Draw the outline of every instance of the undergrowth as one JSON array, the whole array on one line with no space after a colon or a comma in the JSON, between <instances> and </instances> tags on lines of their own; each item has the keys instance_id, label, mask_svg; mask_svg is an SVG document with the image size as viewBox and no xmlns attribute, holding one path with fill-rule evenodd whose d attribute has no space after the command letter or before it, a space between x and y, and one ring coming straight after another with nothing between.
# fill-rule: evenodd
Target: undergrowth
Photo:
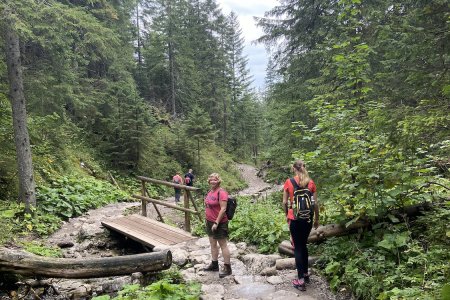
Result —
<instances>
[{"instance_id":1,"label":"undergrowth","mask_svg":"<svg viewBox=\"0 0 450 300\"><path fill-rule=\"evenodd\" d=\"M188 284L182 281L182 276L177 267L173 267L168 270L161 272L158 277L159 280L145 287L142 287L138 284L128 285L124 286L122 290L118 292L117 296L112 298L108 295L98 296L91 299L93 300L134 300L138 299L155 300L193 300L200 299L201 291L201 285L198 283L192 282Z\"/></svg>"},{"instance_id":2,"label":"undergrowth","mask_svg":"<svg viewBox=\"0 0 450 300\"><path fill-rule=\"evenodd\" d=\"M289 231L284 213L281 209L281 202L278 195L274 194L267 199L255 202L249 197L239 197L237 210L233 219L229 224L230 232L230 239L236 241L242 241L251 244L256 245L261 253L273 253L277 251L278 246L281 242L289 237Z\"/></svg>"},{"instance_id":3,"label":"undergrowth","mask_svg":"<svg viewBox=\"0 0 450 300\"><path fill-rule=\"evenodd\" d=\"M23 244L24 248L27 252L32 253L36 255L48 257L52 257L59 258L63 257L63 254L61 248L54 246L53 247L47 246L39 242L35 241L30 241L32 242L24 242Z\"/></svg>"},{"instance_id":4,"label":"undergrowth","mask_svg":"<svg viewBox=\"0 0 450 300\"><path fill-rule=\"evenodd\" d=\"M450 261L450 247L448 227L450 219L450 212L448 203L414 220L405 220L399 224L383 223L378 225L371 230L362 232L358 235L330 239L320 245L321 257L319 261L322 271L330 280L330 285L335 291L342 285L350 286L356 297L360 299L447 299L443 291L448 288L450 270L448 262Z\"/></svg>"},{"instance_id":5,"label":"undergrowth","mask_svg":"<svg viewBox=\"0 0 450 300\"><path fill-rule=\"evenodd\" d=\"M54 232L59 228L62 221L72 217L78 216L92 209L111 203L126 200L129 195L108 183L91 177L64 176L53 179L49 185L42 185L37 188L37 206L32 209L32 213L25 213L24 204L11 201L0 201L0 226L5 229L0 232L0 245L17 238L32 234L42 237L46 236Z\"/></svg>"}]
</instances>

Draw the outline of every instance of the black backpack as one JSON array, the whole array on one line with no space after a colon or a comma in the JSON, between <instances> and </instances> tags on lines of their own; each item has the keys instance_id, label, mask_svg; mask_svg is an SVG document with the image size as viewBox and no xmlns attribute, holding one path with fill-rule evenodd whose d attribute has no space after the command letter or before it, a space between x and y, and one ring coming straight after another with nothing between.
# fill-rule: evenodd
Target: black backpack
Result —
<instances>
[{"instance_id":1,"label":"black backpack","mask_svg":"<svg viewBox=\"0 0 450 300\"><path fill-rule=\"evenodd\" d=\"M228 220L232 220L234 216L236 208L237 208L237 199L233 197L228 197L227 205L226 209L226 213Z\"/></svg>"},{"instance_id":2,"label":"black backpack","mask_svg":"<svg viewBox=\"0 0 450 300\"><path fill-rule=\"evenodd\" d=\"M228 220L232 220L234 216L237 206L237 199L229 196L227 201L226 214ZM219 198L220 190L221 189L219 189L217 198L219 202L220 196Z\"/></svg>"},{"instance_id":3,"label":"black backpack","mask_svg":"<svg viewBox=\"0 0 450 300\"><path fill-rule=\"evenodd\" d=\"M293 211L295 219L305 219L309 222L313 219L314 211L314 204L313 193L306 187L300 187L297 183L294 178L289 178L294 188L294 193L293 200L290 207Z\"/></svg>"}]
</instances>

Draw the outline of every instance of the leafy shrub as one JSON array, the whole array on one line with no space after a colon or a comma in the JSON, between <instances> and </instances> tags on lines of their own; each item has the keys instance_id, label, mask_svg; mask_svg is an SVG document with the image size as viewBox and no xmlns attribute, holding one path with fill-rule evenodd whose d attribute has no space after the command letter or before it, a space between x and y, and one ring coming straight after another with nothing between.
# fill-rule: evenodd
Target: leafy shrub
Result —
<instances>
[{"instance_id":1,"label":"leafy shrub","mask_svg":"<svg viewBox=\"0 0 450 300\"><path fill-rule=\"evenodd\" d=\"M115 300L133 300L137 299L156 300L182 300L180 299L191 300L200 299L201 289L200 284L194 283L190 283L189 285L183 284L174 284L168 279L164 279L151 284L143 289L138 284L125 286L124 289L119 292L117 297L112 298ZM91 298L94 300L107 300L111 299L107 294L102 296Z\"/></svg>"},{"instance_id":2,"label":"leafy shrub","mask_svg":"<svg viewBox=\"0 0 450 300\"><path fill-rule=\"evenodd\" d=\"M100 207L100 206L126 199L128 195L107 182L101 181L88 177L84 178L72 177L62 177L53 181L50 186L40 186L37 190L37 197L38 207L44 212L58 216L62 218L68 218L80 215L90 209Z\"/></svg>"},{"instance_id":3,"label":"leafy shrub","mask_svg":"<svg viewBox=\"0 0 450 300\"><path fill-rule=\"evenodd\" d=\"M26 235L30 233L35 233L41 236L44 236L52 233L59 228L61 221L59 217L46 213L41 210L34 208L34 215L24 212L25 208L23 203L0 201L0 227L3 228L0 235L0 244L3 244L11 239L21 235Z\"/></svg>"},{"instance_id":4,"label":"leafy shrub","mask_svg":"<svg viewBox=\"0 0 450 300\"><path fill-rule=\"evenodd\" d=\"M249 197L239 197L238 201L238 205L235 216L229 225L230 229L230 237L232 240L243 241L252 244L257 245L259 250L263 253L274 253L281 241L289 238L289 231L285 216L281 208L281 203L277 203L270 199L253 203Z\"/></svg>"},{"instance_id":5,"label":"leafy shrub","mask_svg":"<svg viewBox=\"0 0 450 300\"><path fill-rule=\"evenodd\" d=\"M57 247L49 247L42 244L38 242L25 242L24 245L25 250L31 253L41 256L50 257L54 257L58 258L63 256L62 253L61 249Z\"/></svg>"},{"instance_id":6,"label":"leafy shrub","mask_svg":"<svg viewBox=\"0 0 450 300\"><path fill-rule=\"evenodd\" d=\"M446 232L450 219L450 211L447 205L418 218L410 223L384 226L361 234L358 241L354 236L330 239L320 246L322 252L320 260L324 274L331 280L330 286L336 290L341 284L350 286L355 295L360 299L440 299L441 290L448 281L450 274L450 268L448 264L450 257L450 246ZM412 222L415 226L410 226Z\"/></svg>"}]
</instances>

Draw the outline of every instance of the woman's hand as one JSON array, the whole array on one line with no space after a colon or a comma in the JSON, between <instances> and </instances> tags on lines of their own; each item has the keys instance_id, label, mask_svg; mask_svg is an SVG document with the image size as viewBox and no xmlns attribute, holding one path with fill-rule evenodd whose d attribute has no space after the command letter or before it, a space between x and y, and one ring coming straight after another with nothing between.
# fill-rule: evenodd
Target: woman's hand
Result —
<instances>
[{"instance_id":1,"label":"woman's hand","mask_svg":"<svg viewBox=\"0 0 450 300\"><path fill-rule=\"evenodd\" d=\"M314 222L314 227L316 230L319 226L319 221L317 218Z\"/></svg>"},{"instance_id":2,"label":"woman's hand","mask_svg":"<svg viewBox=\"0 0 450 300\"><path fill-rule=\"evenodd\" d=\"M218 227L218 224L216 223L214 223L211 228L212 231L216 231Z\"/></svg>"}]
</instances>

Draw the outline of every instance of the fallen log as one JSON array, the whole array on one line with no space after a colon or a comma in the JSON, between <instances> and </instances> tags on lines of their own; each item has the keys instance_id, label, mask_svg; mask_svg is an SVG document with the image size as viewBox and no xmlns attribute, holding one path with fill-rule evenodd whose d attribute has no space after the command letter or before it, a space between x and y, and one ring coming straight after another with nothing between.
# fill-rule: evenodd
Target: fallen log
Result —
<instances>
[{"instance_id":1,"label":"fallen log","mask_svg":"<svg viewBox=\"0 0 450 300\"><path fill-rule=\"evenodd\" d=\"M158 252L112 257L75 259L42 257L22 251L5 248L0 248L0 273L5 272L33 276L37 276L55 278L93 278L110 276L125 275L137 272L152 272L164 270L170 268L172 261L172 255L169 249Z\"/></svg>"},{"instance_id":2,"label":"fallen log","mask_svg":"<svg viewBox=\"0 0 450 300\"><path fill-rule=\"evenodd\" d=\"M287 258L277 259L275 264L276 270L294 270L296 269L295 258L291 257L292 258ZM308 265L311 266L317 261L318 257L314 256L309 256L308 259Z\"/></svg>"},{"instance_id":3,"label":"fallen log","mask_svg":"<svg viewBox=\"0 0 450 300\"><path fill-rule=\"evenodd\" d=\"M369 227L374 222L370 222L367 220L359 220L346 227L345 225L341 224L331 224L323 226L320 226L316 229L312 229L310 234L308 238L308 243L313 243L322 241L330 237L347 235L352 233L356 231L361 228ZM396 216L405 216L405 215L409 217L418 215L425 210L429 210L432 206L432 203L427 202L421 204L410 206L390 212L391 215ZM294 256L294 250L290 242L291 241L282 241L279 246L278 249L280 253L285 255ZM385 218L381 218L376 221L385 220Z\"/></svg>"}]
</instances>

